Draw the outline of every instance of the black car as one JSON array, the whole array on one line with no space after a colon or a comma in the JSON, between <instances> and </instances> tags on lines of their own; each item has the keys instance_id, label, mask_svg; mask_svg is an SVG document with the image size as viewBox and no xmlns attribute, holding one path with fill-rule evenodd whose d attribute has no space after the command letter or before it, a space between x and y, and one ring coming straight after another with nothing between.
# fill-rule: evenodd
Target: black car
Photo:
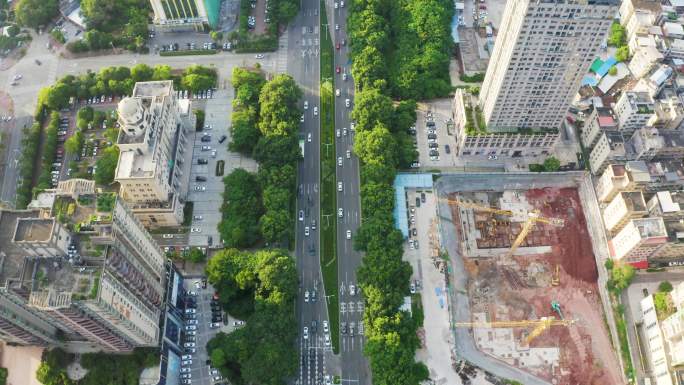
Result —
<instances>
[{"instance_id":1,"label":"black car","mask_svg":"<svg viewBox=\"0 0 684 385\"><path fill-rule=\"evenodd\" d=\"M427 121L426 124L427 127L435 127L436 125L434 121Z\"/></svg>"},{"instance_id":2,"label":"black car","mask_svg":"<svg viewBox=\"0 0 684 385\"><path fill-rule=\"evenodd\" d=\"M207 178L203 176L196 176L196 178L195 178L197 182L206 182L207 180Z\"/></svg>"},{"instance_id":3,"label":"black car","mask_svg":"<svg viewBox=\"0 0 684 385\"><path fill-rule=\"evenodd\" d=\"M449 145L445 145L445 152L448 154L450 154L450 147Z\"/></svg>"},{"instance_id":4,"label":"black car","mask_svg":"<svg viewBox=\"0 0 684 385\"><path fill-rule=\"evenodd\" d=\"M439 152L436 150L431 150L429 153L430 156L439 156Z\"/></svg>"},{"instance_id":5,"label":"black car","mask_svg":"<svg viewBox=\"0 0 684 385\"><path fill-rule=\"evenodd\" d=\"M201 142L209 142L211 141L211 137L209 136L204 136L201 138Z\"/></svg>"},{"instance_id":6,"label":"black car","mask_svg":"<svg viewBox=\"0 0 684 385\"><path fill-rule=\"evenodd\" d=\"M226 135L222 135L218 142L221 143L223 143L227 138L227 136Z\"/></svg>"},{"instance_id":7,"label":"black car","mask_svg":"<svg viewBox=\"0 0 684 385\"><path fill-rule=\"evenodd\" d=\"M413 228L412 231L413 236L417 236L417 229L415 228Z\"/></svg>"},{"instance_id":8,"label":"black car","mask_svg":"<svg viewBox=\"0 0 684 385\"><path fill-rule=\"evenodd\" d=\"M438 144L436 143L430 143L429 142L428 147L432 149L437 148L438 148Z\"/></svg>"},{"instance_id":9,"label":"black car","mask_svg":"<svg viewBox=\"0 0 684 385\"><path fill-rule=\"evenodd\" d=\"M207 159L202 158L198 158L197 161L197 162L199 165L203 165L208 164L208 163Z\"/></svg>"},{"instance_id":10,"label":"black car","mask_svg":"<svg viewBox=\"0 0 684 385\"><path fill-rule=\"evenodd\" d=\"M421 200L419 200L421 199L417 197L415 198L416 202L416 207L420 207Z\"/></svg>"},{"instance_id":11,"label":"black car","mask_svg":"<svg viewBox=\"0 0 684 385\"><path fill-rule=\"evenodd\" d=\"M427 137L429 139L437 139L437 135L435 134L428 134Z\"/></svg>"},{"instance_id":12,"label":"black car","mask_svg":"<svg viewBox=\"0 0 684 385\"><path fill-rule=\"evenodd\" d=\"M421 202L424 203L425 203L426 199L425 193L421 192L420 197Z\"/></svg>"}]
</instances>

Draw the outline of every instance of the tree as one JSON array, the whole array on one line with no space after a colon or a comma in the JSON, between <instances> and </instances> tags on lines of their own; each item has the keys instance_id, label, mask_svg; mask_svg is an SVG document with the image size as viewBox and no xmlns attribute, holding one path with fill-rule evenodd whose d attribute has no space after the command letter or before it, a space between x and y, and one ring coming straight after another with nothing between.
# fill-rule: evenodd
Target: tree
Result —
<instances>
[{"instance_id":1,"label":"tree","mask_svg":"<svg viewBox=\"0 0 684 385\"><path fill-rule=\"evenodd\" d=\"M226 361L225 355L224 351L219 348L216 348L212 350L210 355L212 364L215 367L221 367L225 365Z\"/></svg>"},{"instance_id":2,"label":"tree","mask_svg":"<svg viewBox=\"0 0 684 385\"><path fill-rule=\"evenodd\" d=\"M664 292L668 293L672 291L673 289L673 288L672 284L668 281L663 281L659 284L658 289L659 292Z\"/></svg>"},{"instance_id":3,"label":"tree","mask_svg":"<svg viewBox=\"0 0 684 385\"><path fill-rule=\"evenodd\" d=\"M36 29L39 27L47 25L58 13L58 4L57 0L19 0L15 8L16 19L20 25Z\"/></svg>"},{"instance_id":4,"label":"tree","mask_svg":"<svg viewBox=\"0 0 684 385\"><path fill-rule=\"evenodd\" d=\"M302 92L293 79L288 75L281 74L277 76L262 87L259 99L260 107L260 120L258 125L261 132L264 136L290 136L299 130L299 121L301 114L301 110L299 103L302 96Z\"/></svg>"},{"instance_id":5,"label":"tree","mask_svg":"<svg viewBox=\"0 0 684 385\"><path fill-rule=\"evenodd\" d=\"M193 247L188 254L187 259L191 262L196 263L200 263L205 261L206 259L206 254L200 249L196 247Z\"/></svg>"},{"instance_id":6,"label":"tree","mask_svg":"<svg viewBox=\"0 0 684 385\"><path fill-rule=\"evenodd\" d=\"M261 137L261 132L258 130L256 120L256 111L252 108L245 108L233 112L232 117L232 134L231 138L232 140L229 145L229 149L232 151L239 152L246 155L251 156L257 143Z\"/></svg>"},{"instance_id":7,"label":"tree","mask_svg":"<svg viewBox=\"0 0 684 385\"><path fill-rule=\"evenodd\" d=\"M69 154L76 154L80 153L83 145L84 140L83 135L81 131L76 131L73 135L66 140L64 144L65 151Z\"/></svg>"},{"instance_id":8,"label":"tree","mask_svg":"<svg viewBox=\"0 0 684 385\"><path fill-rule=\"evenodd\" d=\"M161 65L156 65L153 69L153 73L152 80L166 80L171 79L171 67L167 65L163 65L159 64Z\"/></svg>"},{"instance_id":9,"label":"tree","mask_svg":"<svg viewBox=\"0 0 684 385\"><path fill-rule=\"evenodd\" d=\"M392 132L407 132L410 127L415 125L417 120L417 116L416 112L417 108L417 103L413 100L405 100L400 102L394 109L392 120L392 124L391 128Z\"/></svg>"},{"instance_id":10,"label":"tree","mask_svg":"<svg viewBox=\"0 0 684 385\"><path fill-rule=\"evenodd\" d=\"M544 160L543 166L545 171L550 172L558 171L560 167L560 161L556 158L552 156Z\"/></svg>"},{"instance_id":11,"label":"tree","mask_svg":"<svg viewBox=\"0 0 684 385\"><path fill-rule=\"evenodd\" d=\"M211 39L216 42L217 42L223 39L223 33L218 31L211 31L210 34Z\"/></svg>"},{"instance_id":12,"label":"tree","mask_svg":"<svg viewBox=\"0 0 684 385\"><path fill-rule=\"evenodd\" d=\"M627 46L623 46L619 48L618 48L615 54L615 59L619 62L624 62L628 60L630 56L629 47Z\"/></svg>"},{"instance_id":13,"label":"tree","mask_svg":"<svg viewBox=\"0 0 684 385\"><path fill-rule=\"evenodd\" d=\"M356 94L356 99L355 106L352 112L352 117L356 122L356 127L357 131L365 131L373 129L378 122L383 124L389 126L393 117L394 111L391 98L383 94L377 89L368 89L360 92Z\"/></svg>"},{"instance_id":14,"label":"tree","mask_svg":"<svg viewBox=\"0 0 684 385\"><path fill-rule=\"evenodd\" d=\"M357 131L353 147L355 153L364 163L371 164L386 164L396 167L397 163L397 145L392 135L389 131L386 126L379 123L376 127L369 131Z\"/></svg>"},{"instance_id":15,"label":"tree","mask_svg":"<svg viewBox=\"0 0 684 385\"><path fill-rule=\"evenodd\" d=\"M626 45L626 31L624 27L618 22L614 22L611 26L609 35L607 41L609 46L617 47L621 47Z\"/></svg>"},{"instance_id":16,"label":"tree","mask_svg":"<svg viewBox=\"0 0 684 385\"><path fill-rule=\"evenodd\" d=\"M222 213L222 219L218 226L218 229L224 244L228 247L249 247L255 244L259 239L259 220L263 212L261 201L261 195L255 175L250 173L243 169L238 168L224 178L224 202L221 209Z\"/></svg>"},{"instance_id":17,"label":"tree","mask_svg":"<svg viewBox=\"0 0 684 385\"><path fill-rule=\"evenodd\" d=\"M621 291L629 286L635 274L635 270L633 266L628 264L615 265L611 271L611 280L615 288L619 291Z\"/></svg>"},{"instance_id":18,"label":"tree","mask_svg":"<svg viewBox=\"0 0 684 385\"><path fill-rule=\"evenodd\" d=\"M612 66L608 71L608 74L612 76L613 76L617 75L618 71L616 66Z\"/></svg>"},{"instance_id":19,"label":"tree","mask_svg":"<svg viewBox=\"0 0 684 385\"><path fill-rule=\"evenodd\" d=\"M10 38L11 37L15 37L20 33L20 29L18 25L13 24L8 27L7 32Z\"/></svg>"},{"instance_id":20,"label":"tree","mask_svg":"<svg viewBox=\"0 0 684 385\"><path fill-rule=\"evenodd\" d=\"M207 76L195 74L189 74L182 77L181 83L182 87L191 91L194 93L214 87L215 81L213 78Z\"/></svg>"},{"instance_id":21,"label":"tree","mask_svg":"<svg viewBox=\"0 0 684 385\"><path fill-rule=\"evenodd\" d=\"M104 149L103 154L96 162L97 169L94 174L95 182L100 185L107 185L112 183L114 179L114 175L118 161L119 151L118 147L115 144Z\"/></svg>"},{"instance_id":22,"label":"tree","mask_svg":"<svg viewBox=\"0 0 684 385\"><path fill-rule=\"evenodd\" d=\"M152 79L154 75L154 69L147 65L148 64L140 63L132 67L130 71L130 75L135 82L141 82L148 81Z\"/></svg>"}]
</instances>

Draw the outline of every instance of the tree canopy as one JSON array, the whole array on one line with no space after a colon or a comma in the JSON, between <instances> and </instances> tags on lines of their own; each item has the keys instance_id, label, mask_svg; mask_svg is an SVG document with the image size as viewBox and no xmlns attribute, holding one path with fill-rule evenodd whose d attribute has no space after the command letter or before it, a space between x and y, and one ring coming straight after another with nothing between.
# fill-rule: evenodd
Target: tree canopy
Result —
<instances>
[{"instance_id":1,"label":"tree canopy","mask_svg":"<svg viewBox=\"0 0 684 385\"><path fill-rule=\"evenodd\" d=\"M58 0L19 0L15 8L16 21L21 25L32 28L36 28L47 25L58 13Z\"/></svg>"}]
</instances>

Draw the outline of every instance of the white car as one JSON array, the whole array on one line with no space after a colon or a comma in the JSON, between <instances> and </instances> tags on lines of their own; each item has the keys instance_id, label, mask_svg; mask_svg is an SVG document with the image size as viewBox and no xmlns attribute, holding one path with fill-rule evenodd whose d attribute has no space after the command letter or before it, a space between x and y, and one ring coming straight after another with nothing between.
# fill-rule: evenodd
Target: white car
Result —
<instances>
[{"instance_id":1,"label":"white car","mask_svg":"<svg viewBox=\"0 0 684 385\"><path fill-rule=\"evenodd\" d=\"M265 57L265 55L263 54L256 54L255 57L257 59L264 59Z\"/></svg>"},{"instance_id":2,"label":"white car","mask_svg":"<svg viewBox=\"0 0 684 385\"><path fill-rule=\"evenodd\" d=\"M191 331L187 331L186 334L190 336L196 336L197 332L196 330L189 330Z\"/></svg>"},{"instance_id":3,"label":"white car","mask_svg":"<svg viewBox=\"0 0 684 385\"><path fill-rule=\"evenodd\" d=\"M338 182L338 191L341 192L343 191L343 186L342 182Z\"/></svg>"},{"instance_id":4,"label":"white car","mask_svg":"<svg viewBox=\"0 0 684 385\"><path fill-rule=\"evenodd\" d=\"M353 296L356 294L356 290L355 285L351 284L350 284L349 289L349 293L352 297Z\"/></svg>"},{"instance_id":5,"label":"white car","mask_svg":"<svg viewBox=\"0 0 684 385\"><path fill-rule=\"evenodd\" d=\"M312 134L310 133L308 133L307 137L307 141L310 142L312 142Z\"/></svg>"},{"instance_id":6,"label":"white car","mask_svg":"<svg viewBox=\"0 0 684 385\"><path fill-rule=\"evenodd\" d=\"M199 233L201 232L201 228L191 228L191 233Z\"/></svg>"},{"instance_id":7,"label":"white car","mask_svg":"<svg viewBox=\"0 0 684 385\"><path fill-rule=\"evenodd\" d=\"M318 109L316 105L313 110L314 112L314 116L317 116L318 114Z\"/></svg>"},{"instance_id":8,"label":"white car","mask_svg":"<svg viewBox=\"0 0 684 385\"><path fill-rule=\"evenodd\" d=\"M338 166L340 166L340 168L343 164L343 159L342 157L338 157Z\"/></svg>"},{"instance_id":9,"label":"white car","mask_svg":"<svg viewBox=\"0 0 684 385\"><path fill-rule=\"evenodd\" d=\"M344 5L344 1L341 1L340 3L340 7L344 7L345 3Z\"/></svg>"},{"instance_id":10,"label":"white car","mask_svg":"<svg viewBox=\"0 0 684 385\"><path fill-rule=\"evenodd\" d=\"M347 81L348 76L347 73L343 73L342 75L343 81Z\"/></svg>"},{"instance_id":11,"label":"white car","mask_svg":"<svg viewBox=\"0 0 684 385\"><path fill-rule=\"evenodd\" d=\"M342 218L343 216L343 208L338 208L338 217Z\"/></svg>"},{"instance_id":12,"label":"white car","mask_svg":"<svg viewBox=\"0 0 684 385\"><path fill-rule=\"evenodd\" d=\"M303 113L300 118L300 122L303 123L305 121L305 117Z\"/></svg>"},{"instance_id":13,"label":"white car","mask_svg":"<svg viewBox=\"0 0 684 385\"><path fill-rule=\"evenodd\" d=\"M213 369L210 371L211 375L217 375L219 374L218 369Z\"/></svg>"},{"instance_id":14,"label":"white car","mask_svg":"<svg viewBox=\"0 0 684 385\"><path fill-rule=\"evenodd\" d=\"M192 355L182 355L182 360L190 360L192 359Z\"/></svg>"},{"instance_id":15,"label":"white car","mask_svg":"<svg viewBox=\"0 0 684 385\"><path fill-rule=\"evenodd\" d=\"M304 101L304 105L303 106L305 110L307 110L309 105L308 102L309 101Z\"/></svg>"},{"instance_id":16,"label":"white car","mask_svg":"<svg viewBox=\"0 0 684 385\"><path fill-rule=\"evenodd\" d=\"M192 360L185 360L181 362L182 366L185 366L192 365Z\"/></svg>"},{"instance_id":17,"label":"white car","mask_svg":"<svg viewBox=\"0 0 684 385\"><path fill-rule=\"evenodd\" d=\"M305 303L308 303L309 301L310 294L308 290L305 293L304 297Z\"/></svg>"},{"instance_id":18,"label":"white car","mask_svg":"<svg viewBox=\"0 0 684 385\"><path fill-rule=\"evenodd\" d=\"M335 30L339 30L340 29L339 24L335 24Z\"/></svg>"},{"instance_id":19,"label":"white car","mask_svg":"<svg viewBox=\"0 0 684 385\"><path fill-rule=\"evenodd\" d=\"M338 98L339 97L341 93L340 90L341 89L336 89L335 94Z\"/></svg>"},{"instance_id":20,"label":"white car","mask_svg":"<svg viewBox=\"0 0 684 385\"><path fill-rule=\"evenodd\" d=\"M185 329L189 331L193 330L197 330L197 326L195 325L187 325L186 324Z\"/></svg>"},{"instance_id":21,"label":"white car","mask_svg":"<svg viewBox=\"0 0 684 385\"><path fill-rule=\"evenodd\" d=\"M196 309L192 308L188 308L190 309L186 309L185 312L187 314L194 314L196 313Z\"/></svg>"},{"instance_id":22,"label":"white car","mask_svg":"<svg viewBox=\"0 0 684 385\"><path fill-rule=\"evenodd\" d=\"M345 105L348 109L350 106L350 99L345 99Z\"/></svg>"},{"instance_id":23,"label":"white car","mask_svg":"<svg viewBox=\"0 0 684 385\"><path fill-rule=\"evenodd\" d=\"M326 375L325 378L325 385L332 385L332 377L330 375Z\"/></svg>"},{"instance_id":24,"label":"white car","mask_svg":"<svg viewBox=\"0 0 684 385\"><path fill-rule=\"evenodd\" d=\"M163 233L162 238L167 239L171 239L175 236L172 234L164 234Z\"/></svg>"},{"instance_id":25,"label":"white car","mask_svg":"<svg viewBox=\"0 0 684 385\"><path fill-rule=\"evenodd\" d=\"M309 228L307 225L304 230L304 232L305 236L309 236L310 234Z\"/></svg>"},{"instance_id":26,"label":"white car","mask_svg":"<svg viewBox=\"0 0 684 385\"><path fill-rule=\"evenodd\" d=\"M355 131L355 123L353 122L351 122L350 126L350 130L353 131Z\"/></svg>"},{"instance_id":27,"label":"white car","mask_svg":"<svg viewBox=\"0 0 684 385\"><path fill-rule=\"evenodd\" d=\"M329 334L326 333L324 337L325 342L325 346L328 347L330 346L330 338Z\"/></svg>"},{"instance_id":28,"label":"white car","mask_svg":"<svg viewBox=\"0 0 684 385\"><path fill-rule=\"evenodd\" d=\"M198 185L195 186L195 191L206 191L206 186Z\"/></svg>"},{"instance_id":29,"label":"white car","mask_svg":"<svg viewBox=\"0 0 684 385\"><path fill-rule=\"evenodd\" d=\"M209 327L212 328L218 328L220 327L220 323L216 322L217 323L209 323Z\"/></svg>"},{"instance_id":30,"label":"white car","mask_svg":"<svg viewBox=\"0 0 684 385\"><path fill-rule=\"evenodd\" d=\"M186 342L185 344L184 342L184 347L189 348L193 348L197 345L193 342Z\"/></svg>"},{"instance_id":31,"label":"white car","mask_svg":"<svg viewBox=\"0 0 684 385\"><path fill-rule=\"evenodd\" d=\"M339 5L338 2L335 2L334 4L334 8L337 9L338 9Z\"/></svg>"},{"instance_id":32,"label":"white car","mask_svg":"<svg viewBox=\"0 0 684 385\"><path fill-rule=\"evenodd\" d=\"M197 325L198 323L199 322L195 319L191 319L186 321L186 324L191 325Z\"/></svg>"},{"instance_id":33,"label":"white car","mask_svg":"<svg viewBox=\"0 0 684 385\"><path fill-rule=\"evenodd\" d=\"M184 368L181 368L180 372L183 373L187 373L191 372L191 368L187 368L188 367Z\"/></svg>"},{"instance_id":34,"label":"white car","mask_svg":"<svg viewBox=\"0 0 684 385\"><path fill-rule=\"evenodd\" d=\"M337 129L336 132L336 137L339 138L341 137L341 133L340 129Z\"/></svg>"},{"instance_id":35,"label":"white car","mask_svg":"<svg viewBox=\"0 0 684 385\"><path fill-rule=\"evenodd\" d=\"M303 221L304 219L304 211L302 210L299 211L299 215L298 217L299 221Z\"/></svg>"},{"instance_id":36,"label":"white car","mask_svg":"<svg viewBox=\"0 0 684 385\"><path fill-rule=\"evenodd\" d=\"M309 335L308 334L308 327L305 326L303 329L303 337L305 340L308 339Z\"/></svg>"},{"instance_id":37,"label":"white car","mask_svg":"<svg viewBox=\"0 0 684 385\"><path fill-rule=\"evenodd\" d=\"M346 153L346 158L349 159L350 159L351 155L351 151L349 150L347 150Z\"/></svg>"},{"instance_id":38,"label":"white car","mask_svg":"<svg viewBox=\"0 0 684 385\"><path fill-rule=\"evenodd\" d=\"M351 230L347 230L346 233L346 239L349 240L351 239Z\"/></svg>"},{"instance_id":39,"label":"white car","mask_svg":"<svg viewBox=\"0 0 684 385\"><path fill-rule=\"evenodd\" d=\"M347 129L345 128L343 128L342 131L343 136L347 136Z\"/></svg>"}]
</instances>

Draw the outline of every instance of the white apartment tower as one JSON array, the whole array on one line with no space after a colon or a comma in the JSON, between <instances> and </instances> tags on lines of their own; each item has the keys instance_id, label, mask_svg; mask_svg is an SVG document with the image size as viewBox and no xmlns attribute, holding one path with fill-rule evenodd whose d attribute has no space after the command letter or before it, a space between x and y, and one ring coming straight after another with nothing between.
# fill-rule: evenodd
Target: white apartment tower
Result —
<instances>
[{"instance_id":1,"label":"white apartment tower","mask_svg":"<svg viewBox=\"0 0 684 385\"><path fill-rule=\"evenodd\" d=\"M518 129L559 129L570 104L580 87L581 80L588 70L607 34L619 4L619 0L563 0L551 1L509 0L506 5L501 24L480 94L480 102L489 131L508 131Z\"/></svg>"},{"instance_id":2,"label":"white apartment tower","mask_svg":"<svg viewBox=\"0 0 684 385\"><path fill-rule=\"evenodd\" d=\"M181 167L186 140L185 138L186 120L181 117L181 108L175 94L172 81L137 82L132 96L122 99L118 106L118 118L120 130L117 142L120 152L114 180L120 183L120 195L131 207L136 217L148 227L177 226L181 224L183 219L183 208L182 199L188 187Z\"/></svg>"}]
</instances>

